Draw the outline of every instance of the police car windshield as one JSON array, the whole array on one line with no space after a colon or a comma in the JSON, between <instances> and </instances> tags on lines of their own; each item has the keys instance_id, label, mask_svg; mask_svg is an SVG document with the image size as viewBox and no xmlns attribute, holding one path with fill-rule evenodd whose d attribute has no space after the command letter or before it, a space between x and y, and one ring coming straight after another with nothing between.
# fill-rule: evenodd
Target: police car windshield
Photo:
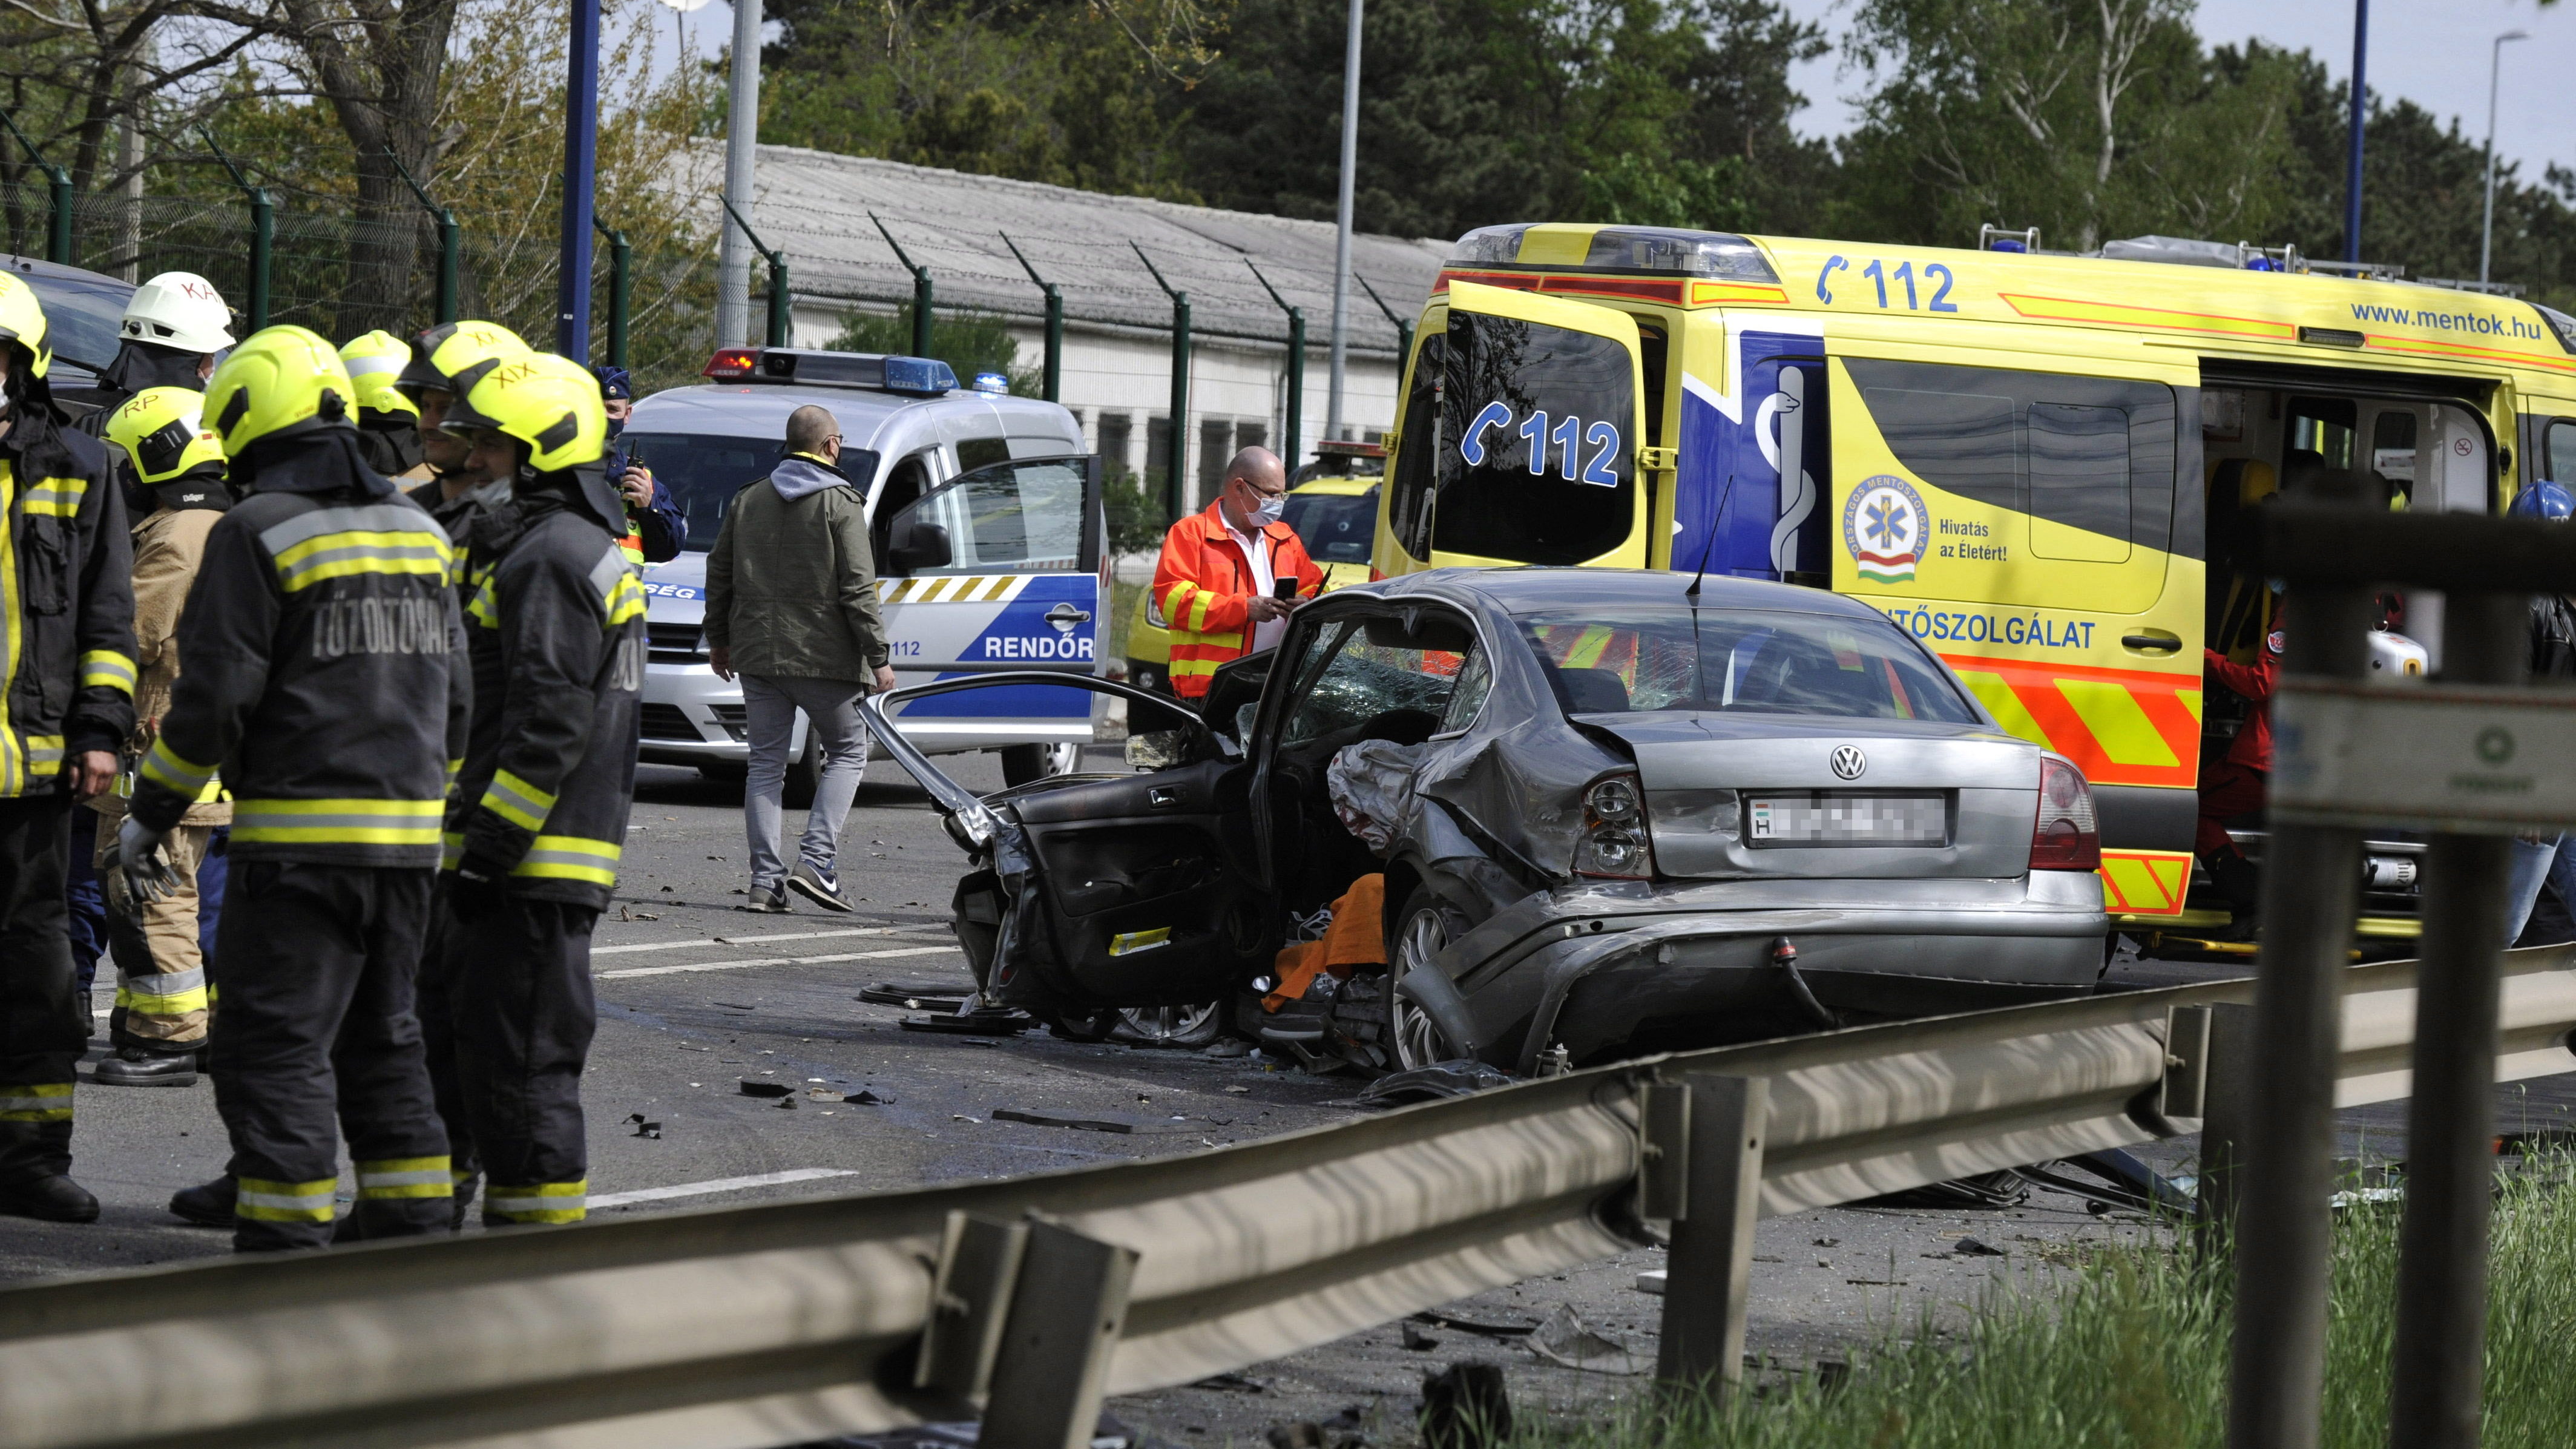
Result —
<instances>
[{"instance_id":1,"label":"police car windshield","mask_svg":"<svg viewBox=\"0 0 2576 1449\"><path fill-rule=\"evenodd\" d=\"M1527 614L1517 618L1523 636L1549 670L1568 713L1585 714L1671 709L1978 723L1974 710L1911 640L1875 620L1782 611L1674 608L1603 616L1597 612Z\"/></svg>"},{"instance_id":2,"label":"police car windshield","mask_svg":"<svg viewBox=\"0 0 2576 1449\"><path fill-rule=\"evenodd\" d=\"M772 440L692 433L627 432L616 443L631 460L648 467L684 512L688 524L684 547L695 552L712 549L731 499L747 484L768 476L780 459L780 445ZM875 452L845 447L839 458L840 470L864 496L880 459Z\"/></svg>"},{"instance_id":3,"label":"police car windshield","mask_svg":"<svg viewBox=\"0 0 2576 1449\"><path fill-rule=\"evenodd\" d=\"M1356 496L1293 492L1284 503L1284 518L1315 562L1321 564L1369 562L1376 511L1375 490Z\"/></svg>"}]
</instances>

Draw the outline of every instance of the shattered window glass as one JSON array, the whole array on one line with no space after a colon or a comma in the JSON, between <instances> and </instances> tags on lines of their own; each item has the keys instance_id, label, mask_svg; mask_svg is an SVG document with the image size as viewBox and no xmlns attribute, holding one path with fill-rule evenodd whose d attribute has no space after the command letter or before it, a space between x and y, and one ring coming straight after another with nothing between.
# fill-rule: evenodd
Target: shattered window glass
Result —
<instances>
[{"instance_id":1,"label":"shattered window glass","mask_svg":"<svg viewBox=\"0 0 2576 1449\"><path fill-rule=\"evenodd\" d=\"M1671 710L1750 712L1975 723L1978 716L1960 693L1908 638L1877 620L1789 612L1675 609L1623 616L1532 614L1518 620L1524 636L1544 664L1568 714Z\"/></svg>"},{"instance_id":2,"label":"shattered window glass","mask_svg":"<svg viewBox=\"0 0 2576 1449\"><path fill-rule=\"evenodd\" d=\"M1328 631L1313 642L1297 668L1298 698L1286 726L1282 742L1294 745L1403 711L1425 715L1423 735L1437 728L1473 646L1466 650L1426 647L1427 643L1451 643L1455 640L1410 641L1378 620L1377 628L1356 620Z\"/></svg>"}]
</instances>

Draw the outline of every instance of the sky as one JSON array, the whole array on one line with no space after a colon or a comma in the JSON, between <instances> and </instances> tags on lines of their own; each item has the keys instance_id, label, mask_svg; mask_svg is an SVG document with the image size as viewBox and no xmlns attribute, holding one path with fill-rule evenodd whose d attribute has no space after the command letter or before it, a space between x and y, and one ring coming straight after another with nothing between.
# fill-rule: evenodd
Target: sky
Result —
<instances>
[{"instance_id":1,"label":"sky","mask_svg":"<svg viewBox=\"0 0 2576 1449\"><path fill-rule=\"evenodd\" d=\"M2504 45L2496 132L2499 161L2521 163L2520 178L2536 183L2549 162L2576 168L2576 120L2548 77L2576 75L2576 4L2558 4L2544 11L2532 0L2375 0L2370 6L2366 85L2385 102L2403 97L2434 113L2446 125L2455 116L2473 142L2485 131L2491 42L2498 33L2523 29L2532 39ZM2355 13L2351 0L2201 0L2194 25L2212 46L2258 38L2285 49L2306 49L2324 60L2336 80L2350 77ZM1863 75L1845 72L1838 52L1793 70L1793 83L1812 103L1792 122L1802 135L1834 136L1850 128L1854 112L1844 99L1862 89ZM1785 0L1791 14L1820 23L1837 43L1848 23L1852 0Z\"/></svg>"}]
</instances>

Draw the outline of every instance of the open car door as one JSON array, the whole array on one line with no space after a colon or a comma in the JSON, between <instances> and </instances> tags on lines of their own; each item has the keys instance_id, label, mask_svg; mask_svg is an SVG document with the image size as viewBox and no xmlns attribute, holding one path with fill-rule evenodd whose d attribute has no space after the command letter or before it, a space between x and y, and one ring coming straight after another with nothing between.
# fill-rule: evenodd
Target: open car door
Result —
<instances>
[{"instance_id":1,"label":"open car door","mask_svg":"<svg viewBox=\"0 0 2576 1449\"><path fill-rule=\"evenodd\" d=\"M1053 1020L1102 1008L1198 1004L1226 998L1269 958L1272 943L1252 870L1247 763L1187 709L1164 696L1094 677L1020 673L954 679L895 690L864 703L879 742L926 790L973 861L957 892L957 931L988 999ZM1088 706L1090 693L1125 699L1134 733L1151 734L1173 764L1158 770L1054 776L977 798L938 770L918 743L884 727L887 715L928 704L964 707L983 690L1060 692Z\"/></svg>"},{"instance_id":2,"label":"open car door","mask_svg":"<svg viewBox=\"0 0 2576 1449\"><path fill-rule=\"evenodd\" d=\"M1640 332L1633 318L1612 308L1455 281L1449 288L1428 556L1432 566L1532 564L1643 567L1648 561L1649 499L1639 453L1646 442Z\"/></svg>"}]
</instances>

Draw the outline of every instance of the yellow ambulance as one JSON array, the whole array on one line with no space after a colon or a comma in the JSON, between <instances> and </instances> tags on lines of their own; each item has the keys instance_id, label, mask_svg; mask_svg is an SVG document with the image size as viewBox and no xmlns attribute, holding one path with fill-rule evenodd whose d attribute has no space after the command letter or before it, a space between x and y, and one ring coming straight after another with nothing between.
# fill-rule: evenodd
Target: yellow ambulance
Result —
<instances>
[{"instance_id":1,"label":"yellow ambulance","mask_svg":"<svg viewBox=\"0 0 2576 1449\"><path fill-rule=\"evenodd\" d=\"M1638 228L1535 224L1483 228L1460 238L1421 316L1382 494L1371 565L1381 575L1449 565L1578 565L1657 568L1801 582L1866 599L1946 659L2002 724L2077 761L2092 783L2102 818L2104 888L2120 930L2214 936L2228 913L2189 906L2200 765L2223 754L2245 706L2203 689L2203 645L2248 662L2272 628L2269 592L2248 566L2248 512L2298 463L2375 476L2403 508L2499 511L2522 478L2576 479L2576 319L2508 296L2327 270L2292 253L2166 238L2111 243L2101 255L2042 254L2024 234L1971 251ZM2364 932L2411 936L2418 845L2396 838L2371 845ZM2439 654L2439 599L2417 595L2396 625Z\"/></svg>"}]
</instances>

